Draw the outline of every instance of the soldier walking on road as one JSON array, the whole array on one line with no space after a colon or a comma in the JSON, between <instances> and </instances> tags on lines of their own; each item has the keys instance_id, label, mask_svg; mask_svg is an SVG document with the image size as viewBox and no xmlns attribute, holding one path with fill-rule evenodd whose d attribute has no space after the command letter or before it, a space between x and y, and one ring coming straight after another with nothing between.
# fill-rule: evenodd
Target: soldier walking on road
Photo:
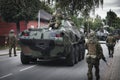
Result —
<instances>
[{"instance_id":1,"label":"soldier walking on road","mask_svg":"<svg viewBox=\"0 0 120 80\"><path fill-rule=\"evenodd\" d=\"M87 77L88 75L88 80L93 80L93 75L92 70L94 66L95 68L95 72L96 80L100 80L99 69L99 63L100 59L103 59L106 63L106 60L103 54L102 48L98 42L94 34L95 33L90 33L88 37L88 43L87 41L86 46L88 50L88 52L86 58L86 59L88 66L88 70Z\"/></svg>"},{"instance_id":2,"label":"soldier walking on road","mask_svg":"<svg viewBox=\"0 0 120 80\"><path fill-rule=\"evenodd\" d=\"M113 38L112 34L109 34L109 35L106 40L107 45L109 53L109 57L113 57L114 49L114 48L116 41L114 37Z\"/></svg>"},{"instance_id":3,"label":"soldier walking on road","mask_svg":"<svg viewBox=\"0 0 120 80\"><path fill-rule=\"evenodd\" d=\"M14 49L14 56L18 56L16 54L16 40L17 42L16 37L14 31L15 30L10 30L8 37L8 42L9 40L8 44L9 42L9 57L11 57L12 49Z\"/></svg>"}]
</instances>

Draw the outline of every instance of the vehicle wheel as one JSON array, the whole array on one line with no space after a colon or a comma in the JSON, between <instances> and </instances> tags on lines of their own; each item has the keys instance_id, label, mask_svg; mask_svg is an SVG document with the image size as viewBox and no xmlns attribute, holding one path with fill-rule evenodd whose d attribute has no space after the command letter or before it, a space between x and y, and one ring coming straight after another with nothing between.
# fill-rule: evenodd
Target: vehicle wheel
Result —
<instances>
[{"instance_id":1,"label":"vehicle wheel","mask_svg":"<svg viewBox=\"0 0 120 80\"><path fill-rule=\"evenodd\" d=\"M29 64L30 60L31 59L27 56L25 56L22 52L21 55L21 60L22 64Z\"/></svg>"},{"instance_id":2,"label":"vehicle wheel","mask_svg":"<svg viewBox=\"0 0 120 80\"><path fill-rule=\"evenodd\" d=\"M75 63L78 63L79 59L79 50L77 44L75 47L75 53L74 51L75 55Z\"/></svg>"},{"instance_id":3,"label":"vehicle wheel","mask_svg":"<svg viewBox=\"0 0 120 80\"><path fill-rule=\"evenodd\" d=\"M73 66L75 63L75 53L74 55L75 50L73 46L72 46L70 47L69 47L68 51L69 53L66 59L68 67L69 66Z\"/></svg>"},{"instance_id":4,"label":"vehicle wheel","mask_svg":"<svg viewBox=\"0 0 120 80\"><path fill-rule=\"evenodd\" d=\"M37 58L31 58L30 61L35 62L37 62Z\"/></svg>"},{"instance_id":5,"label":"vehicle wheel","mask_svg":"<svg viewBox=\"0 0 120 80\"><path fill-rule=\"evenodd\" d=\"M83 61L84 58L85 56L85 51L83 51L81 56Z\"/></svg>"},{"instance_id":6,"label":"vehicle wheel","mask_svg":"<svg viewBox=\"0 0 120 80\"><path fill-rule=\"evenodd\" d=\"M83 44L81 51L81 60L83 60L85 56L85 46Z\"/></svg>"},{"instance_id":7,"label":"vehicle wheel","mask_svg":"<svg viewBox=\"0 0 120 80\"><path fill-rule=\"evenodd\" d=\"M79 55L78 60L79 61L83 60L81 59L82 55L81 50L81 45L79 43L79 52L78 55L79 53L78 57Z\"/></svg>"}]
</instances>

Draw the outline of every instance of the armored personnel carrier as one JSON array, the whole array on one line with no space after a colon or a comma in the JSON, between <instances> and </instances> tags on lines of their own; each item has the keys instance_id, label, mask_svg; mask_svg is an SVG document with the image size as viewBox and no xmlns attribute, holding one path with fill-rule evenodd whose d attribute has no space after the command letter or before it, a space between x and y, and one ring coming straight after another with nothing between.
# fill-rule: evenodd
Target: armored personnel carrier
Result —
<instances>
[{"instance_id":1,"label":"armored personnel carrier","mask_svg":"<svg viewBox=\"0 0 120 80\"><path fill-rule=\"evenodd\" d=\"M24 31L19 34L19 42L21 49L21 60L22 64L29 64L29 62L34 61L38 60L36 59L50 60L54 59L58 59L60 58L65 60L67 64L72 66L76 63L81 60L83 55L84 55L83 50L85 53L85 49L84 48L80 48L80 46L83 42L82 41L82 36L79 30L74 25L72 21L66 20L61 24L59 28L46 27L42 27L37 29L29 29Z\"/></svg>"}]
</instances>

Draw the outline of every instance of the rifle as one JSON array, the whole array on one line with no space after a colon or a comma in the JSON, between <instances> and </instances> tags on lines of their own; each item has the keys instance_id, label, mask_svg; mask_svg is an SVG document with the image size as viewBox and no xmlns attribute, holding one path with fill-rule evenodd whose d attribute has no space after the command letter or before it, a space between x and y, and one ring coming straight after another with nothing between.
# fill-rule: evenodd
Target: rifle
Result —
<instances>
[{"instance_id":1,"label":"rifle","mask_svg":"<svg viewBox=\"0 0 120 80\"><path fill-rule=\"evenodd\" d=\"M110 66L105 58L103 58L101 59L105 62L108 67L110 67Z\"/></svg>"}]
</instances>

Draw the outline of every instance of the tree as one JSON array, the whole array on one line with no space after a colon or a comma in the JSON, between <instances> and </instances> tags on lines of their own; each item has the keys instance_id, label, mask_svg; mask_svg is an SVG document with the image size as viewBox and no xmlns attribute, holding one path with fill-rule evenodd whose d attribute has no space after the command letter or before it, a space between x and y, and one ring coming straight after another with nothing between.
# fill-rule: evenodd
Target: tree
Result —
<instances>
[{"instance_id":1,"label":"tree","mask_svg":"<svg viewBox=\"0 0 120 80\"><path fill-rule=\"evenodd\" d=\"M3 19L4 20L8 22L15 22L17 27L17 31L19 34L20 28L20 24L18 23L22 20L25 20L27 23L29 19L30 20L36 19L36 17L38 13L38 12L40 9L44 9L45 8L46 10L46 7L43 3L38 0L0 0L0 12Z\"/></svg>"},{"instance_id":2,"label":"tree","mask_svg":"<svg viewBox=\"0 0 120 80\"><path fill-rule=\"evenodd\" d=\"M93 23L92 29L94 30L102 28L103 26L102 20L100 16L98 15L97 15Z\"/></svg>"},{"instance_id":3,"label":"tree","mask_svg":"<svg viewBox=\"0 0 120 80\"><path fill-rule=\"evenodd\" d=\"M106 21L107 19L107 25L110 25L108 26L113 27L116 19L117 17L116 13L110 10L107 12Z\"/></svg>"},{"instance_id":4,"label":"tree","mask_svg":"<svg viewBox=\"0 0 120 80\"><path fill-rule=\"evenodd\" d=\"M119 29L120 27L120 18L116 16L118 15L114 12L110 10L110 11L107 12L106 21L106 22L109 27L114 27L112 28Z\"/></svg>"},{"instance_id":5,"label":"tree","mask_svg":"<svg viewBox=\"0 0 120 80\"><path fill-rule=\"evenodd\" d=\"M120 18L118 16L115 22L116 24L115 28L117 29L120 29Z\"/></svg>"},{"instance_id":6,"label":"tree","mask_svg":"<svg viewBox=\"0 0 120 80\"><path fill-rule=\"evenodd\" d=\"M69 14L74 15L78 15L79 12L85 13L83 12L87 13L86 14L90 12L92 9L94 11L96 7L99 7L99 5L103 5L103 0L51 0L55 2L56 2L57 6L55 7L60 7L64 12L66 10Z\"/></svg>"}]
</instances>

